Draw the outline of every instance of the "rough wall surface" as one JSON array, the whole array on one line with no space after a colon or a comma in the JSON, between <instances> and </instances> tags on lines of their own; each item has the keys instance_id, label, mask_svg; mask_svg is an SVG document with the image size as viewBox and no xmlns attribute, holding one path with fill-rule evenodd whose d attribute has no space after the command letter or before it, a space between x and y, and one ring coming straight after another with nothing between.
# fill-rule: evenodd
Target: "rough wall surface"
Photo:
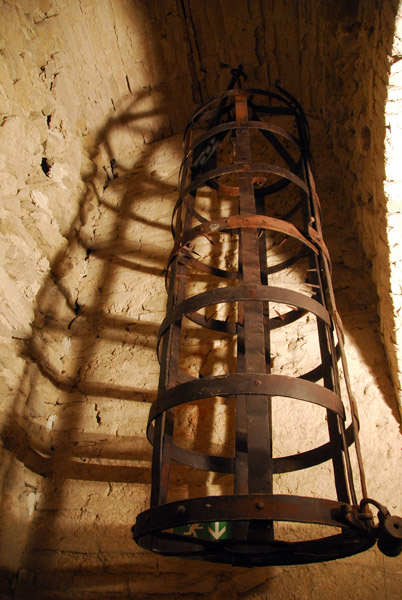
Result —
<instances>
[{"instance_id":1,"label":"rough wall surface","mask_svg":"<svg viewBox=\"0 0 402 600\"><path fill-rule=\"evenodd\" d=\"M400 6L395 25L395 34L390 65L387 100L385 110L386 126L385 149L385 177L384 188L385 192L386 232L386 247L389 259L389 268L388 277L383 284L386 291L382 296L380 312L383 336L388 353L393 380L398 393L402 398L402 289L401 285L402 215L401 178L400 168L402 152L402 123L400 113L402 102L401 84L402 80L401 60L402 56L402 6ZM385 280L380 260L376 263L378 280ZM382 255L378 250L378 256Z\"/></svg>"},{"instance_id":2,"label":"rough wall surface","mask_svg":"<svg viewBox=\"0 0 402 600\"><path fill-rule=\"evenodd\" d=\"M335 597L397 600L402 584L402 562L384 558L374 549L360 557L327 565L242 571L159 558L142 553L131 541L130 530L136 514L149 503L150 450L144 434L149 404L155 397L158 370L154 352L157 329L164 313L163 271L170 248L169 217L174 200L181 141L177 137L156 141L180 131L196 103L224 88L229 70L221 65L244 64L252 86L272 84L276 78L303 102L310 120L327 242L335 263L334 275L339 305L347 330L353 381L360 406L363 448L370 493L388 505L391 512L401 513L401 448L396 405L376 327L376 293L371 284L366 260L360 253L351 216L357 215L366 256L373 260L382 304L382 323L389 356L397 356L391 335L399 305L389 305L391 296L386 271L390 247L397 250L397 240L386 242L386 211L399 216L398 194L387 187L388 206L382 201L384 113L389 56L400 52L392 49L395 2L365 3L356 9L345 1L329 12L326 2L235 2L192 2L47 0L0 3L0 78L1 302L2 433L0 590L4 598L187 598L287 598ZM340 235L348 242L339 246Z\"/></svg>"},{"instance_id":3,"label":"rough wall surface","mask_svg":"<svg viewBox=\"0 0 402 600\"><path fill-rule=\"evenodd\" d=\"M380 319L381 336L386 350L397 395L401 404L401 318L400 263L401 257L400 242L401 232L400 221L401 207L399 166L400 162L400 119L398 115L400 104L401 74L400 59L401 47L400 38L401 34L400 7L399 16L395 19L396 6L391 3L383 3L380 10L373 10L373 4L362 3L355 23L337 24L337 42L349 52L335 56L331 72L336 79L327 94L323 117L333 142L333 153L342 177L342 186L345 206L356 220L357 234L369 263L376 286L379 299L378 311Z\"/></svg>"}]
</instances>

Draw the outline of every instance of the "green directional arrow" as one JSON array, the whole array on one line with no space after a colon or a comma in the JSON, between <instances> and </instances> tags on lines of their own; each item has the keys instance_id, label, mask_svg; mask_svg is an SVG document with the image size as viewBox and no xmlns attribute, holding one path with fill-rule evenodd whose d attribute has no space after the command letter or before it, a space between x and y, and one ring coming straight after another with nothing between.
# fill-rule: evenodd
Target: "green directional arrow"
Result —
<instances>
[{"instance_id":1,"label":"green directional arrow","mask_svg":"<svg viewBox=\"0 0 402 600\"><path fill-rule=\"evenodd\" d=\"M205 539L215 540L230 539L232 532L232 522L200 522L202 523L189 524L175 527L166 531L176 534Z\"/></svg>"},{"instance_id":2,"label":"green directional arrow","mask_svg":"<svg viewBox=\"0 0 402 600\"><path fill-rule=\"evenodd\" d=\"M218 539L225 535L227 529L227 525L219 522L215 522L214 527L215 528L208 527L208 532L214 539Z\"/></svg>"}]
</instances>

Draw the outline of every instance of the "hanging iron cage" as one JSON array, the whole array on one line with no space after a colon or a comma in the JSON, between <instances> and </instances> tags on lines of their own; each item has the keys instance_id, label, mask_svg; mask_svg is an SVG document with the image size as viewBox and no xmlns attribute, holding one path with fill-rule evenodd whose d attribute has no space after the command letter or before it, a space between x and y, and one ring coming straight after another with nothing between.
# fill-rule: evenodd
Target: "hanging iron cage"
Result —
<instances>
[{"instance_id":1,"label":"hanging iron cage","mask_svg":"<svg viewBox=\"0 0 402 600\"><path fill-rule=\"evenodd\" d=\"M314 182L307 120L298 102L278 85L275 92L240 88L241 68L234 72L230 88L200 108L192 117L184 133L184 159L180 169L178 198L173 212L172 227L174 245L168 261L166 277L168 296L166 316L159 330L158 347L160 378L158 395L149 412L148 437L153 446L151 508L138 515L132 537L142 547L158 553L244 566L257 566L319 562L352 555L370 548L378 538L381 551L395 557L402 549L402 518L390 516L386 508L367 497L359 443L357 407L351 390L344 350L344 337L332 287L330 257L322 235L320 206ZM309 473L315 474L302 495L287 494L294 483L298 492L309 479ZM292 358L292 351L300 342L301 330L306 349ZM317 430L317 444L306 448L305 441ZM369 505L379 510L375 523ZM331 493L333 498L321 497L322 489ZM316 486L320 475L328 483Z\"/></svg>"}]
</instances>

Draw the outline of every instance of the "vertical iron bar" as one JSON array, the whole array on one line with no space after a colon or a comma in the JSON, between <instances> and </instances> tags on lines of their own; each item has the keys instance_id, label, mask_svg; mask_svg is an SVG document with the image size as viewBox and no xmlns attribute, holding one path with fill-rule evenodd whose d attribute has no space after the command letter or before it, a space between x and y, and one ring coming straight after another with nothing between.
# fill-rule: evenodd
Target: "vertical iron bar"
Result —
<instances>
[{"instance_id":1,"label":"vertical iron bar","mask_svg":"<svg viewBox=\"0 0 402 600\"><path fill-rule=\"evenodd\" d=\"M246 401L247 411L248 484L248 493L272 493L272 474L271 431L268 407L266 398L249 394ZM248 373L264 373L266 368L264 324L262 302L244 301L244 370ZM243 283L260 285L261 281L261 269L259 257L258 230L240 230L242 275ZM239 197L239 215L250 215L256 213L252 173L248 171L238 173ZM249 164L251 160L250 133L248 127L237 129L236 150L237 162ZM236 120L247 123L248 117L247 95L239 92L235 97L236 109ZM259 386L258 376L254 385Z\"/></svg>"}]
</instances>

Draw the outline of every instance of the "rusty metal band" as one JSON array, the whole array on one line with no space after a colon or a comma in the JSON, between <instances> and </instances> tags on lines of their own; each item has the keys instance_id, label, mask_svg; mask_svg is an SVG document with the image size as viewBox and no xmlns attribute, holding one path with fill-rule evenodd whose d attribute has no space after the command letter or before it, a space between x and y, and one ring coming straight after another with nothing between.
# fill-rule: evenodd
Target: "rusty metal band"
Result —
<instances>
[{"instance_id":1,"label":"rusty metal band","mask_svg":"<svg viewBox=\"0 0 402 600\"><path fill-rule=\"evenodd\" d=\"M207 236L222 231L232 231L238 229L245 228L267 230L275 231L296 239L317 254L318 251L314 243L310 242L296 226L283 220L272 217L257 215L233 215L229 217L217 219L211 221L203 220L202 224L192 229L181 239L177 241L168 259L168 265L166 273L166 283L168 279L170 266L175 256L181 252L185 259L190 260L194 263L200 265L200 270L223 277L233 278L233 276L224 274L230 272L208 266L193 257L189 258L186 245L198 237ZM281 263L268 268L266 274L277 272L291 265L306 255L302 250L294 256ZM321 248L321 243L317 238L316 244Z\"/></svg>"},{"instance_id":2,"label":"rusty metal band","mask_svg":"<svg viewBox=\"0 0 402 600\"><path fill-rule=\"evenodd\" d=\"M272 286L256 285L243 285L230 287L218 288L190 297L185 300L169 312L162 323L158 335L158 345L161 338L169 327L175 322L186 316L195 312L202 308L216 304L228 302L253 301L267 301L287 304L310 312L314 314L329 326L331 322L328 311L318 302L311 297L292 290Z\"/></svg>"},{"instance_id":3,"label":"rusty metal band","mask_svg":"<svg viewBox=\"0 0 402 600\"><path fill-rule=\"evenodd\" d=\"M297 213L301 209L302 205L302 201L300 199L289 211L282 216L280 220L286 222ZM192 210L193 217L201 223L209 222L207 218L206 218L195 210ZM253 192L257 195L267 195L267 190L265 189L256 188ZM177 212L174 212L172 218L171 231L174 238L175 236L175 229L173 225L174 217ZM180 186L180 197L183 195L184 185L183 182ZM226 186L218 185L218 195L221 189ZM238 188L236 188L236 196L238 196ZM174 209L177 211L178 207Z\"/></svg>"},{"instance_id":4,"label":"rusty metal band","mask_svg":"<svg viewBox=\"0 0 402 600\"><path fill-rule=\"evenodd\" d=\"M142 548L158 552L164 556L181 556L191 559L231 564L231 566L250 567L262 567L284 565L297 565L327 561L346 557L365 551L375 544L375 536L369 532L350 528L341 533L323 538L302 541L298 542L272 541L264 545L256 543L248 539L217 541L209 541L191 536L182 536L162 531L136 538L134 528L134 538ZM258 521L253 522L258 525Z\"/></svg>"},{"instance_id":5,"label":"rusty metal band","mask_svg":"<svg viewBox=\"0 0 402 600\"><path fill-rule=\"evenodd\" d=\"M265 520L305 523L324 525L341 528L350 527L363 532L367 531L366 525L357 517L356 512L351 505L332 500L298 496L282 495L252 494L247 496L243 495L212 496L191 499L170 503L145 511L138 516L135 528L135 534L137 538L159 531L192 523L224 521ZM345 514L350 515L350 519L346 521Z\"/></svg>"},{"instance_id":6,"label":"rusty metal band","mask_svg":"<svg viewBox=\"0 0 402 600\"><path fill-rule=\"evenodd\" d=\"M267 196L283 190L291 184L291 180L286 178L279 178L276 182L263 187L262 184L266 181L261 182L262 177L254 176L252 179L254 196L258 195L256 194ZM218 197L239 197L240 194L238 186L233 186L227 185L217 182L214 180L209 180L204 184L216 190ZM297 172L298 168L295 168L295 172Z\"/></svg>"},{"instance_id":7,"label":"rusty metal band","mask_svg":"<svg viewBox=\"0 0 402 600\"><path fill-rule=\"evenodd\" d=\"M173 441L174 427L174 414L165 413L162 417L158 418L155 423L156 438L152 458L151 507L167 501L171 463L170 454L170 448ZM161 365L158 388L158 394L171 386L177 375L180 338L181 334L181 322L176 322L169 330L162 343ZM173 307L175 302L181 302L185 297L185 275L188 267L177 262L173 267L173 275L169 285L167 307L167 311ZM189 228L191 221L191 212L195 198L189 198L188 209L184 221L184 227Z\"/></svg>"},{"instance_id":8,"label":"rusty metal band","mask_svg":"<svg viewBox=\"0 0 402 600\"><path fill-rule=\"evenodd\" d=\"M339 313L337 312L334 294L330 276L330 266L324 257L324 268L326 272L328 284L328 291L330 299L330 305L331 311L334 316L334 321L335 329L337 334L342 366L344 371L345 382L351 411L352 422L355 434L355 446L358 463L362 491L363 497L367 496L367 490L361 452L360 443L358 435L359 424L359 420L356 402L352 392L349 373L344 348L344 336L342 324ZM353 486L353 477L349 476L352 488L352 497L354 501L356 495Z\"/></svg>"},{"instance_id":9,"label":"rusty metal band","mask_svg":"<svg viewBox=\"0 0 402 600\"><path fill-rule=\"evenodd\" d=\"M238 279L239 276L238 271L231 271L218 268L211 265L206 264L199 260L188 254L184 254L181 252L180 260L184 262L189 266L192 266L195 270L222 278L229 279Z\"/></svg>"},{"instance_id":10,"label":"rusty metal band","mask_svg":"<svg viewBox=\"0 0 402 600\"><path fill-rule=\"evenodd\" d=\"M184 197L190 192L200 187L208 181L215 179L224 175L236 173L250 173L261 172L275 175L281 178L287 179L295 184L307 194L309 191L308 187L304 181L294 173L285 168L274 164L262 162L257 162L255 163L236 163L227 165L207 171L198 176L189 184L184 188L182 196Z\"/></svg>"},{"instance_id":11,"label":"rusty metal band","mask_svg":"<svg viewBox=\"0 0 402 600\"><path fill-rule=\"evenodd\" d=\"M310 237L317 246L319 246L325 256L326 259L328 263L329 271L331 272L332 267L331 266L331 261L329 252L327 247L322 238L322 237L313 227L309 226L309 235Z\"/></svg>"},{"instance_id":12,"label":"rusty metal band","mask_svg":"<svg viewBox=\"0 0 402 600\"><path fill-rule=\"evenodd\" d=\"M235 467L234 458L219 456L205 454L176 445L172 443L171 452L171 458L177 462L196 469L221 473L233 474ZM273 472L277 474L297 471L309 468L330 460L332 457L332 449L330 443L325 443L319 447L296 454L273 459ZM345 436L348 447L354 442L354 435L353 426L352 424L346 429ZM153 427L151 426L149 432L150 441L153 445Z\"/></svg>"},{"instance_id":13,"label":"rusty metal band","mask_svg":"<svg viewBox=\"0 0 402 600\"><path fill-rule=\"evenodd\" d=\"M184 132L184 136L186 135L187 131L198 117L202 115L207 109L215 103L225 98L231 98L240 94L249 95L258 95L279 101L286 105L285 107L263 107L272 110L272 114L282 114L295 115L296 111L291 102L287 98L275 93L253 88L241 91L237 89L227 90L217 95L194 112L187 125ZM277 112L282 111L284 112Z\"/></svg>"},{"instance_id":14,"label":"rusty metal band","mask_svg":"<svg viewBox=\"0 0 402 600\"><path fill-rule=\"evenodd\" d=\"M281 217L281 220L287 221L291 218L300 210L301 210L302 205L302 201L300 200L299 200L292 209L289 210L286 214Z\"/></svg>"},{"instance_id":15,"label":"rusty metal band","mask_svg":"<svg viewBox=\"0 0 402 600\"><path fill-rule=\"evenodd\" d=\"M264 128L259 130L262 135L268 142L281 158L282 158L292 171L297 172L302 171L302 159L301 155L299 159L296 163L293 157L285 146L276 134L267 129ZM262 122L257 115L257 121Z\"/></svg>"},{"instance_id":16,"label":"rusty metal band","mask_svg":"<svg viewBox=\"0 0 402 600\"><path fill-rule=\"evenodd\" d=\"M272 402L270 397L262 397L252 394L251 390L247 395L236 395L236 434L235 449L236 473L234 489L235 493L273 493L272 456L272 424L271 413ZM237 372L266 372L269 367L266 362L265 347L267 333L264 329L264 303L246 302L238 304L239 319L243 326L237 337ZM258 230L239 228L239 267L242 272L243 284L249 285L258 283L267 284L261 277L260 240ZM237 173L237 183L239 187L239 199L238 208L240 215L255 214L257 207L254 193L253 174L247 171ZM238 162L242 164L251 164L251 149L250 130L245 128L237 131L234 146ZM237 95L235 101L236 119L242 121L248 120L247 96ZM254 525L249 523L249 534L253 535Z\"/></svg>"},{"instance_id":17,"label":"rusty metal band","mask_svg":"<svg viewBox=\"0 0 402 600\"><path fill-rule=\"evenodd\" d=\"M324 366L321 362L318 366L303 374L297 377L301 379L305 379L309 381L316 382L323 378L324 374ZM181 370L173 385L196 379L197 378L188 374ZM338 361L340 357L340 349L339 344L334 348L334 353L336 361ZM216 329L224 331L223 326L226 322L218 321L219 326L218 325ZM340 396L339 390L334 391ZM222 330L218 328L222 325Z\"/></svg>"},{"instance_id":18,"label":"rusty metal band","mask_svg":"<svg viewBox=\"0 0 402 600\"><path fill-rule=\"evenodd\" d=\"M237 373L233 374L192 380L169 389L155 400L150 409L148 425L163 413L177 406L216 396L224 397L240 395L267 396L282 396L315 404L323 407L337 414L343 419L345 419L344 407L339 396L329 389L306 380L279 375L256 373Z\"/></svg>"},{"instance_id":19,"label":"rusty metal band","mask_svg":"<svg viewBox=\"0 0 402 600\"><path fill-rule=\"evenodd\" d=\"M274 317L267 320L267 325L271 331L272 330L277 329L292 323L304 316L308 312L303 309L293 309L280 316Z\"/></svg>"},{"instance_id":20,"label":"rusty metal band","mask_svg":"<svg viewBox=\"0 0 402 600\"><path fill-rule=\"evenodd\" d=\"M331 312L333 316L335 328L337 334L345 380L355 435L355 445L363 496L367 496L367 490L364 471L359 438L358 434L359 424L357 405L352 392L349 374L344 349L344 336L342 323L339 314L337 310L331 278L331 263L328 251L324 254L323 266L328 284L328 293ZM310 161L308 159L305 166L307 183L310 189L310 196L312 200L317 228L317 234L322 240L321 211L321 207L316 189ZM352 492L352 497L355 501L356 496L349 458L348 454L346 453L349 481Z\"/></svg>"},{"instance_id":21,"label":"rusty metal band","mask_svg":"<svg viewBox=\"0 0 402 600\"><path fill-rule=\"evenodd\" d=\"M209 220L195 210L192 211L192 216L201 223L209 222L207 221Z\"/></svg>"},{"instance_id":22,"label":"rusty metal band","mask_svg":"<svg viewBox=\"0 0 402 600\"><path fill-rule=\"evenodd\" d=\"M324 372L324 367L322 363L320 365L302 375L298 376L302 379L305 379L311 381L316 382L323 378ZM338 344L335 349L335 357L336 361L339 360L340 356L340 349L339 344Z\"/></svg>"},{"instance_id":23,"label":"rusty metal band","mask_svg":"<svg viewBox=\"0 0 402 600\"><path fill-rule=\"evenodd\" d=\"M186 248L182 247L180 254L180 260L184 260L190 266L202 272L222 278L234 279L238 279L239 275L238 271L230 271L218 268L207 264L196 258L191 255L189 250L189 254L185 253ZM262 268L261 272L267 275L279 272L291 266L307 256L307 249L301 249L298 253L279 263L266 268L267 269Z\"/></svg>"},{"instance_id":24,"label":"rusty metal band","mask_svg":"<svg viewBox=\"0 0 402 600\"><path fill-rule=\"evenodd\" d=\"M331 443L329 442L316 448L302 452L298 454L275 458L274 461L274 473L279 474L301 470L312 467L332 459L332 450ZM345 433L345 437L348 447L354 442L354 433L352 424L350 424Z\"/></svg>"},{"instance_id":25,"label":"rusty metal band","mask_svg":"<svg viewBox=\"0 0 402 600\"><path fill-rule=\"evenodd\" d=\"M208 318L196 312L194 313L186 314L186 318L200 326L211 330L225 332L231 334L237 334L238 332L239 323L237 322L227 320L223 321L218 319ZM306 314L308 311L301 309L294 309L289 311L280 317L274 317L269 319L265 322L265 326L271 330L286 326L287 325L294 322Z\"/></svg>"},{"instance_id":26,"label":"rusty metal band","mask_svg":"<svg viewBox=\"0 0 402 600\"><path fill-rule=\"evenodd\" d=\"M240 190L238 186L234 186L222 184L217 184L214 188L217 192L219 197L232 197L232 198L241 196L240 195ZM253 177L252 180L253 185L257 184L257 183L259 179L258 177Z\"/></svg>"},{"instance_id":27,"label":"rusty metal band","mask_svg":"<svg viewBox=\"0 0 402 600\"><path fill-rule=\"evenodd\" d=\"M193 150L205 141L218 134L227 131L247 128L270 132L279 135L287 140L295 143L299 147L300 145L299 140L294 136L282 128L273 124L251 120L243 122L235 121L224 123L210 129L205 133L196 138L188 149L184 159L182 162L181 168Z\"/></svg>"},{"instance_id":28,"label":"rusty metal band","mask_svg":"<svg viewBox=\"0 0 402 600\"><path fill-rule=\"evenodd\" d=\"M198 237L207 236L224 231L240 229L257 229L274 231L296 239L317 254L318 251L315 245L307 239L297 227L290 223L277 218L259 215L233 215L228 217L220 218L205 222L186 232L180 240L175 245L168 260L168 264L170 264L175 255L179 253L182 248Z\"/></svg>"},{"instance_id":29,"label":"rusty metal band","mask_svg":"<svg viewBox=\"0 0 402 600\"><path fill-rule=\"evenodd\" d=\"M249 539L231 540L224 542L219 540L212 542L191 536L181 536L161 531L156 534L144 537L136 542L145 549L156 551L164 556L182 556L190 559L231 564L232 567L259 567L296 565L322 562L347 557L365 551L374 545L376 538L369 531L347 530L341 533L323 538L293 542L275 540L264 545L256 543ZM259 522L253 521L257 528Z\"/></svg>"},{"instance_id":30,"label":"rusty metal band","mask_svg":"<svg viewBox=\"0 0 402 600\"><path fill-rule=\"evenodd\" d=\"M327 561L346 557L365 551L374 545L375 537L368 531L346 529L339 534L317 539L307 540L299 542L271 541L264 545L255 543L251 540L246 539L221 541L209 541L191 536L182 536L162 531L137 538L134 530L134 538L142 548L158 552L164 556L181 556L191 559L230 564L231 566L250 567L262 567L284 565L297 565ZM257 525L259 521L253 521Z\"/></svg>"},{"instance_id":31,"label":"rusty metal band","mask_svg":"<svg viewBox=\"0 0 402 600\"><path fill-rule=\"evenodd\" d=\"M185 448L176 444L172 444L171 449L171 458L177 462L184 465L202 470L220 473L234 474L235 468L235 462L233 457L226 457L206 454ZM273 473L277 474L297 471L309 468L332 459L331 444L328 442L316 448L295 454L273 459ZM347 445L350 446L354 440L353 426L351 424L346 431L346 435ZM150 426L149 435L151 444L153 444L153 430Z\"/></svg>"},{"instance_id":32,"label":"rusty metal band","mask_svg":"<svg viewBox=\"0 0 402 600\"><path fill-rule=\"evenodd\" d=\"M187 195L197 189L211 180L215 179L224 175L236 173L248 173L261 172L276 175L282 179L286 180L295 184L307 194L309 193L309 189L305 182L299 177L287 169L274 164L257 162L259 163L238 163L230 165L226 165L222 167L205 172L192 180L192 182L182 189L180 191L179 197L174 207L173 211L172 220L173 220L178 209ZM275 189L276 183L264 189L264 193L269 193L270 188Z\"/></svg>"},{"instance_id":33,"label":"rusty metal band","mask_svg":"<svg viewBox=\"0 0 402 600\"><path fill-rule=\"evenodd\" d=\"M219 331L231 334L236 334L238 330L238 323L233 321L223 321L218 319L208 318L196 312L185 315L192 322L202 327L216 331Z\"/></svg>"},{"instance_id":34,"label":"rusty metal band","mask_svg":"<svg viewBox=\"0 0 402 600\"><path fill-rule=\"evenodd\" d=\"M185 154L191 144L185 139L189 132L197 131L199 125L205 129L210 128L209 131L215 125L211 123L213 118L215 118L219 115L222 117L228 115L230 117L235 105L231 103L220 109L218 108L213 108L209 110L202 111L206 107L201 107L195 120L189 122L183 135L184 146ZM274 116L295 115L295 111L286 107L257 105L253 104L253 119L260 114Z\"/></svg>"},{"instance_id":35,"label":"rusty metal band","mask_svg":"<svg viewBox=\"0 0 402 600\"><path fill-rule=\"evenodd\" d=\"M324 251L323 268L327 284L329 307L333 318L335 329L338 339L338 343L340 350L341 361L344 369L345 382L350 406L355 438L355 445L360 477L362 492L364 497L367 493L366 484L358 433L359 425L357 406L352 393L346 360L343 346L344 342L344 337L342 325L336 308L336 304L331 279L331 263L328 251ZM305 157L305 164L306 180L310 190L309 197L312 203L312 211L314 215L314 220L317 228L316 233L320 240L322 241L321 208L312 173L311 159ZM349 453L347 447L345 450L345 460L348 477L348 481L351 493L352 501L357 503L357 499ZM303 135L301 131L301 140L303 139Z\"/></svg>"}]
</instances>

